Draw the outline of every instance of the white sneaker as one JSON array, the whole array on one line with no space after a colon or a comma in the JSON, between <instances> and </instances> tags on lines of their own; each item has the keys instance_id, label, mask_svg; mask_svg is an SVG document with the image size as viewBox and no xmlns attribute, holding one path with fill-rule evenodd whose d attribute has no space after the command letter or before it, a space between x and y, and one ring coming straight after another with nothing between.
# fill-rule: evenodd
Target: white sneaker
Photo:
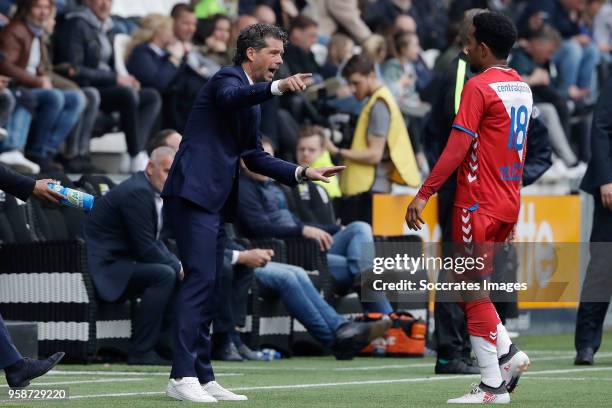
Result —
<instances>
[{"instance_id":1,"label":"white sneaker","mask_svg":"<svg viewBox=\"0 0 612 408\"><path fill-rule=\"evenodd\" d=\"M23 171L28 172L34 174L38 174L40 171L40 166L24 157L23 153L18 150L10 150L12 151L7 151L0 154L0 163L10 166L22 167Z\"/></svg>"},{"instance_id":2,"label":"white sneaker","mask_svg":"<svg viewBox=\"0 0 612 408\"><path fill-rule=\"evenodd\" d=\"M506 404L510 403L510 397L506 389L506 385L502 382L501 386L497 388L490 387L482 383L478 384L472 384L472 388L471 392L461 397L447 400L447 403L452 404Z\"/></svg>"},{"instance_id":3,"label":"white sneaker","mask_svg":"<svg viewBox=\"0 0 612 408\"><path fill-rule=\"evenodd\" d=\"M519 350L514 344L511 344L509 351L507 354L499 359L499 364L503 380L505 381L507 389L509 393L513 392L517 385L520 377L524 372L528 370L530 363L529 357L524 352Z\"/></svg>"},{"instance_id":4,"label":"white sneaker","mask_svg":"<svg viewBox=\"0 0 612 408\"><path fill-rule=\"evenodd\" d=\"M248 400L247 396L234 393L224 388L219 384L215 381L211 381L206 384L202 385L202 389L210 395L218 400L223 401L244 401Z\"/></svg>"},{"instance_id":5,"label":"white sneaker","mask_svg":"<svg viewBox=\"0 0 612 408\"><path fill-rule=\"evenodd\" d=\"M0 141L4 140L8 135L7 129L0 127Z\"/></svg>"},{"instance_id":6,"label":"white sneaker","mask_svg":"<svg viewBox=\"0 0 612 408\"><path fill-rule=\"evenodd\" d=\"M131 173L135 173L139 171L144 171L146 167L149 160L149 155L145 152L143 151L138 153L135 157L131 158L130 167L130 171Z\"/></svg>"},{"instance_id":7,"label":"white sneaker","mask_svg":"<svg viewBox=\"0 0 612 408\"><path fill-rule=\"evenodd\" d=\"M195 377L184 377L180 380L170 379L167 387L166 394L167 396L178 400L195 402L210 403L217 402L217 399L204 390L200 385L199 380Z\"/></svg>"}]
</instances>

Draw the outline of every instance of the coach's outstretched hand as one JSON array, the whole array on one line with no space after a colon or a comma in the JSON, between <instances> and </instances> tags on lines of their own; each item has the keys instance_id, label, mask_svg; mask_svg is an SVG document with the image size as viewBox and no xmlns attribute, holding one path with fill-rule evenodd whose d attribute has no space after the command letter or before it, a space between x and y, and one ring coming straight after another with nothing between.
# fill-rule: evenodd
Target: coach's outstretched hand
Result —
<instances>
[{"instance_id":1,"label":"coach's outstretched hand","mask_svg":"<svg viewBox=\"0 0 612 408\"><path fill-rule=\"evenodd\" d=\"M316 181L322 181L326 183L330 182L329 178L343 171L347 166L333 166L331 167L309 168L306 171L306 176L309 180Z\"/></svg>"},{"instance_id":2,"label":"coach's outstretched hand","mask_svg":"<svg viewBox=\"0 0 612 408\"><path fill-rule=\"evenodd\" d=\"M417 197L415 197L409 205L406 214L405 218L407 226L412 230L420 230L422 224L425 224L425 222L421 215L423 210L427 203L427 201Z\"/></svg>"},{"instance_id":3,"label":"coach's outstretched hand","mask_svg":"<svg viewBox=\"0 0 612 408\"><path fill-rule=\"evenodd\" d=\"M48 187L48 183L60 184L57 180L49 179L42 179L36 181L34 189L32 194L38 198L44 200L57 204L59 204L59 200L67 198L66 197Z\"/></svg>"},{"instance_id":4,"label":"coach's outstretched hand","mask_svg":"<svg viewBox=\"0 0 612 408\"><path fill-rule=\"evenodd\" d=\"M279 91L283 93L288 92L300 92L305 90L308 86L312 85L313 81L312 77L312 73L299 73L292 76L286 78L279 81L278 85Z\"/></svg>"}]
</instances>

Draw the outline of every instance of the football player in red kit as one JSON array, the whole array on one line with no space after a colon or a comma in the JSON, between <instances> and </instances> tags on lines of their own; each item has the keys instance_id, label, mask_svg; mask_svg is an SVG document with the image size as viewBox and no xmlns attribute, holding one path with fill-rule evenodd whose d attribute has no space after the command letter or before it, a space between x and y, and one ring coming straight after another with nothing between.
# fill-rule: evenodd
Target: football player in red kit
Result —
<instances>
[{"instance_id":1,"label":"football player in red kit","mask_svg":"<svg viewBox=\"0 0 612 408\"><path fill-rule=\"evenodd\" d=\"M531 90L517 72L507 66L507 58L516 38L516 29L508 17L498 13L487 12L474 16L466 51L472 70L480 73L467 82L462 92L460 106L454 121L448 143L436 165L407 210L406 221L409 228L418 230L423 222L421 213L430 198L457 168L457 190L453 213L453 243L472 249L489 260L479 276L472 274L454 275L457 280L473 280L491 272L493 253L486 253L493 243L512 239L513 231L518 218L520 203L520 189L527 136L527 129L533 103ZM447 401L451 403L510 403L509 392L513 391L520 376L529 366L529 357L513 345L487 293L483 291L479 293L462 293L462 306L465 312L471 341L481 372L481 382L467 395Z\"/></svg>"}]
</instances>

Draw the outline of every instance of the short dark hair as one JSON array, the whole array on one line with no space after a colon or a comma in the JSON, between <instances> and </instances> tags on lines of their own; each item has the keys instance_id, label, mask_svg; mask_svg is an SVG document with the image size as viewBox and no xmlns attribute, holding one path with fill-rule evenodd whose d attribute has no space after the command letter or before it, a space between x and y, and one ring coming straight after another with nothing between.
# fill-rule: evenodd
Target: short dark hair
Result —
<instances>
[{"instance_id":1,"label":"short dark hair","mask_svg":"<svg viewBox=\"0 0 612 408\"><path fill-rule=\"evenodd\" d=\"M247 60L246 52L249 47L259 51L267 46L266 39L270 37L282 41L284 45L287 41L287 33L282 29L274 25L259 23L246 26L240 33L237 40L236 51L233 61L236 64L240 64Z\"/></svg>"},{"instance_id":2,"label":"short dark hair","mask_svg":"<svg viewBox=\"0 0 612 408\"><path fill-rule=\"evenodd\" d=\"M291 33L296 29L300 29L303 30L312 27L318 27L318 23L313 19L307 16L303 15L299 15L290 21L288 32Z\"/></svg>"},{"instance_id":3,"label":"short dark hair","mask_svg":"<svg viewBox=\"0 0 612 408\"><path fill-rule=\"evenodd\" d=\"M164 129L159 131L152 137L149 140L146 147L146 150L149 155L157 148L163 146L167 146L166 139L172 134L179 132L174 129Z\"/></svg>"},{"instance_id":4,"label":"short dark hair","mask_svg":"<svg viewBox=\"0 0 612 408\"><path fill-rule=\"evenodd\" d=\"M474 34L477 41L486 44L491 50L494 56L501 59L507 58L517 38L517 31L512 21L506 16L500 13L492 12L484 12L473 17L473 24L475 29Z\"/></svg>"},{"instance_id":5,"label":"short dark hair","mask_svg":"<svg viewBox=\"0 0 612 408\"><path fill-rule=\"evenodd\" d=\"M195 9L191 6L189 4L183 3L177 3L177 4L173 6L171 10L170 15L173 19L180 17L180 15L186 12L189 13L195 13Z\"/></svg>"},{"instance_id":6,"label":"short dark hair","mask_svg":"<svg viewBox=\"0 0 612 408\"><path fill-rule=\"evenodd\" d=\"M530 40L540 39L540 40L553 42L559 45L562 41L562 38L559 32L554 28L548 24L544 24L544 25L537 29L533 30L528 30L525 34L525 39Z\"/></svg>"},{"instance_id":7,"label":"short dark hair","mask_svg":"<svg viewBox=\"0 0 612 408\"><path fill-rule=\"evenodd\" d=\"M321 148L325 146L325 130L323 127L316 125L304 125L299 129L298 136L298 142L302 139L315 136L320 139Z\"/></svg>"},{"instance_id":8,"label":"short dark hair","mask_svg":"<svg viewBox=\"0 0 612 408\"><path fill-rule=\"evenodd\" d=\"M375 65L373 60L368 56L363 53L356 55L352 56L347 62L342 70L342 76L348 79L352 74L358 73L363 75L367 75L375 71Z\"/></svg>"}]
</instances>

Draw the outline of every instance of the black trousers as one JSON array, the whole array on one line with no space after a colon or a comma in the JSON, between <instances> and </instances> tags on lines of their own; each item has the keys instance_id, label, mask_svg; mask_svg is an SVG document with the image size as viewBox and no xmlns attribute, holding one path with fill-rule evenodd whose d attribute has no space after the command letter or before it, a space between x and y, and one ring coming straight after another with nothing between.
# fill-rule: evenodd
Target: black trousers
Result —
<instances>
[{"instance_id":1,"label":"black trousers","mask_svg":"<svg viewBox=\"0 0 612 408\"><path fill-rule=\"evenodd\" d=\"M170 266L163 264L134 262L127 260L112 263L112 268L131 269L132 273L127 287L119 302L132 298L140 297L140 302L134 313L132 334L129 355L138 357L154 349L162 341L161 334L164 321L168 321L168 316L172 309L173 298L177 280L176 274Z\"/></svg>"},{"instance_id":2,"label":"black trousers","mask_svg":"<svg viewBox=\"0 0 612 408\"><path fill-rule=\"evenodd\" d=\"M600 197L598 193L594 197L595 202L590 250L591 256L581 292L581 299L577 314L575 337L575 345L577 351L590 347L597 351L601 344L604 320L609 306L612 293L612 211L603 207Z\"/></svg>"},{"instance_id":3,"label":"black trousers","mask_svg":"<svg viewBox=\"0 0 612 408\"><path fill-rule=\"evenodd\" d=\"M152 133L161 108L161 98L159 94L155 89L149 88L143 88L138 91L130 87L126 87L118 85L99 89L101 101L100 106L105 113L119 112L120 116L120 125L125 134L129 154L133 157L143 150L147 141Z\"/></svg>"},{"instance_id":4,"label":"black trousers","mask_svg":"<svg viewBox=\"0 0 612 408\"><path fill-rule=\"evenodd\" d=\"M438 358L448 360L469 356L471 351L471 346L465 315L463 311L456 302L445 301L441 301L439 290L436 294L436 299L434 311L435 327L433 336ZM439 220L442 231L442 240L445 242L452 242L452 212L455 196L455 188L442 188L438 193ZM441 270L437 281L443 282L450 272Z\"/></svg>"}]
</instances>

